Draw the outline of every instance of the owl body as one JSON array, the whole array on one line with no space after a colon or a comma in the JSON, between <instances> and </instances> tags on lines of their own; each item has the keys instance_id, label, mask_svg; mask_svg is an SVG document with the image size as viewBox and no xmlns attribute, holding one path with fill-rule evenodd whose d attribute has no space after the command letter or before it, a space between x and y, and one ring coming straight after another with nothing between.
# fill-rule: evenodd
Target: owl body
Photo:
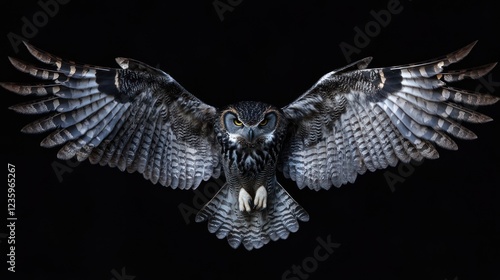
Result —
<instances>
[{"instance_id":1,"label":"owl body","mask_svg":"<svg viewBox=\"0 0 500 280\"><path fill-rule=\"evenodd\" d=\"M287 123L280 109L270 105L260 102L248 101L244 101L229 106L220 112L219 121L216 125L215 130L219 144L221 145L222 168L228 182L234 182L237 188L242 188L252 197L254 197L258 188L262 186L266 188L273 183L268 179L275 177L277 161L286 132L287 128Z\"/></svg>"},{"instance_id":2,"label":"owl body","mask_svg":"<svg viewBox=\"0 0 500 280\"><path fill-rule=\"evenodd\" d=\"M221 149L221 163L226 182L219 192L200 210L196 217L197 221L208 221L210 232L214 233L220 238L227 237L230 245L235 248L242 244L248 249L259 248L270 241L282 238L287 238L289 232L295 232L298 228L298 220L307 221L309 217L306 211L296 202L289 195L276 180L276 172L280 152L288 130L288 124L281 110L273 106L261 102L245 101L229 106L220 112L215 128L216 135Z\"/></svg>"},{"instance_id":3,"label":"owl body","mask_svg":"<svg viewBox=\"0 0 500 280\"><path fill-rule=\"evenodd\" d=\"M367 68L372 58L365 58L329 72L298 98L282 108L255 101L238 102L220 110L203 102L184 88L165 72L133 59L116 58L119 68L95 66L65 60L25 43L28 50L43 66L38 66L10 58L14 68L49 82L38 84L0 83L5 89L24 96L42 96L37 99L9 107L14 111L25 114L48 114L23 127L25 133L52 132L40 143L45 148L60 146L57 158L68 160L73 158L130 172L139 172L152 183L179 189L195 189L204 181L224 175L226 181L219 191L196 215L196 222L207 221L209 231L221 239L226 238L233 249L242 245L248 250L260 248L271 240L285 239L299 228L299 222L309 220L307 212L289 195L276 179L277 172L294 181L300 189L307 187L317 191L354 183L358 175L412 161L438 158L437 147L454 150L458 148L453 139L475 139L476 135L464 126L465 122L484 123L492 119L471 108L497 103L498 97L449 86L449 84L466 78L477 79L492 71L496 62L468 69L447 70L448 66L465 58L474 46L475 42L434 60L396 66Z\"/></svg>"}]
</instances>

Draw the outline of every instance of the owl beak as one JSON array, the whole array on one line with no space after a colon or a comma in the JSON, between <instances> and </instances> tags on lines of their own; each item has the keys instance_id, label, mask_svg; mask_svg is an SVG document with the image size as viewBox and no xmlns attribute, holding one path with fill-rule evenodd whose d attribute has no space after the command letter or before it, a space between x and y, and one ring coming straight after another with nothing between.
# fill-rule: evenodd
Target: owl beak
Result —
<instances>
[{"instance_id":1,"label":"owl beak","mask_svg":"<svg viewBox=\"0 0 500 280\"><path fill-rule=\"evenodd\" d=\"M248 130L247 139L249 142L253 142L255 134L254 135L254 130L251 128Z\"/></svg>"}]
</instances>

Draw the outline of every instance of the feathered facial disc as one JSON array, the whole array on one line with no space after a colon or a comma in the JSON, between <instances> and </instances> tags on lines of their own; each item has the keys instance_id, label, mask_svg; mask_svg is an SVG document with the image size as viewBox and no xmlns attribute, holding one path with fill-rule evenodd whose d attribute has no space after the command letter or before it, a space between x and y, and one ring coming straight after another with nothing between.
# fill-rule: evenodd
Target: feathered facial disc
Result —
<instances>
[{"instance_id":1,"label":"feathered facial disc","mask_svg":"<svg viewBox=\"0 0 500 280\"><path fill-rule=\"evenodd\" d=\"M264 103L245 101L230 106L222 112L220 122L221 120L221 127L224 127L229 136L233 142L237 142L243 148L257 148L265 143L273 140L275 131L279 126L283 119L279 110L272 106Z\"/></svg>"},{"instance_id":2,"label":"feathered facial disc","mask_svg":"<svg viewBox=\"0 0 500 280\"><path fill-rule=\"evenodd\" d=\"M237 162L240 170L245 171L251 170L256 171L260 169L271 160L276 161L277 155L281 148L281 144L285 134L286 128L286 120L279 109L273 106L260 102L244 101L229 106L221 112L218 128L218 138L223 148L223 154L233 162Z\"/></svg>"}]
</instances>

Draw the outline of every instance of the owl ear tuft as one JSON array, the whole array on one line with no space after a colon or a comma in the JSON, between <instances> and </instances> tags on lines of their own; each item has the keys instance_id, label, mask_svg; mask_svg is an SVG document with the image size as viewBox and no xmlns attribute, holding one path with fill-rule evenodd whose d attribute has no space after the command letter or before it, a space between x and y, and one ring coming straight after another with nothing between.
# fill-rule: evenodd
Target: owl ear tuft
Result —
<instances>
[{"instance_id":1,"label":"owl ear tuft","mask_svg":"<svg viewBox=\"0 0 500 280\"><path fill-rule=\"evenodd\" d=\"M119 66L123 69L128 69L129 67L129 62L130 62L128 58L121 57L117 57L116 59L115 57L115 60Z\"/></svg>"},{"instance_id":2,"label":"owl ear tuft","mask_svg":"<svg viewBox=\"0 0 500 280\"><path fill-rule=\"evenodd\" d=\"M343 67L336 69L332 71L333 73L338 74L354 70L363 69L367 68L367 67L371 61L372 61L373 57L367 57L351 63Z\"/></svg>"},{"instance_id":3,"label":"owl ear tuft","mask_svg":"<svg viewBox=\"0 0 500 280\"><path fill-rule=\"evenodd\" d=\"M136 60L128 58L122 57L116 57L115 60L119 66L123 69L127 69L131 70L136 71L148 72L152 74L167 75L166 73L159 69L151 66L143 62Z\"/></svg>"}]
</instances>

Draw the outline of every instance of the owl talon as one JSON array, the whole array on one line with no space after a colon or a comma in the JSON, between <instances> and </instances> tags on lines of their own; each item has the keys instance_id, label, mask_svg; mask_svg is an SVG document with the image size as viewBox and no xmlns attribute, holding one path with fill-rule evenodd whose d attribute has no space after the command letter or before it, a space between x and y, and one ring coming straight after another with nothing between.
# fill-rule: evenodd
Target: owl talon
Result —
<instances>
[{"instance_id":1,"label":"owl talon","mask_svg":"<svg viewBox=\"0 0 500 280\"><path fill-rule=\"evenodd\" d=\"M247 191L242 188L240 190L238 199L239 203L239 210L243 212L244 211L250 212L252 210L253 206L253 202L251 197Z\"/></svg>"},{"instance_id":2,"label":"owl talon","mask_svg":"<svg viewBox=\"0 0 500 280\"><path fill-rule=\"evenodd\" d=\"M257 190L255 196L255 209L257 210L261 210L266 208L267 206L267 192L264 186L260 186Z\"/></svg>"},{"instance_id":3,"label":"owl talon","mask_svg":"<svg viewBox=\"0 0 500 280\"><path fill-rule=\"evenodd\" d=\"M250 199L252 198L248 199L248 204L250 208L250 209L254 209L255 207L255 206L252 199Z\"/></svg>"}]
</instances>

